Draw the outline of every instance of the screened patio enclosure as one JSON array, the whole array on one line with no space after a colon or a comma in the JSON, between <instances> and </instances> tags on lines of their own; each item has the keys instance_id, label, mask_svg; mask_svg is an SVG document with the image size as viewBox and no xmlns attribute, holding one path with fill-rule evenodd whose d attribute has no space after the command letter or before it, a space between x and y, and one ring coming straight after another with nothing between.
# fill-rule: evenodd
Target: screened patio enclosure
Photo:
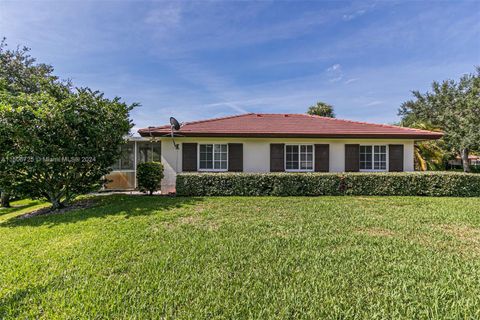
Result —
<instances>
[{"instance_id":1,"label":"screened patio enclosure","mask_svg":"<svg viewBox=\"0 0 480 320\"><path fill-rule=\"evenodd\" d=\"M153 161L160 162L161 160L161 142L152 140L150 138L128 137L126 143L121 148L121 156L112 167L112 172L105 177L108 181L104 188L107 190L133 190L137 188L136 173L137 164Z\"/></svg>"}]
</instances>

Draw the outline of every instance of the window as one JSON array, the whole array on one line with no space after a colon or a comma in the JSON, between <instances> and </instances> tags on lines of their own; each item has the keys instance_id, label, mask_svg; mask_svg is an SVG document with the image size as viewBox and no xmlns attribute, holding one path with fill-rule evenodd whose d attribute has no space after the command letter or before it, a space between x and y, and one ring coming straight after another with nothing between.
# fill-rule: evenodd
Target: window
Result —
<instances>
[{"instance_id":1,"label":"window","mask_svg":"<svg viewBox=\"0 0 480 320\"><path fill-rule=\"evenodd\" d=\"M387 146L375 145L377 146L360 146L360 170L369 171L385 171L387 162Z\"/></svg>"},{"instance_id":2,"label":"window","mask_svg":"<svg viewBox=\"0 0 480 320\"><path fill-rule=\"evenodd\" d=\"M286 171L313 171L313 145L287 145L285 150L286 154L286 161L285 165Z\"/></svg>"},{"instance_id":3,"label":"window","mask_svg":"<svg viewBox=\"0 0 480 320\"><path fill-rule=\"evenodd\" d=\"M126 142L128 143L121 145L120 157L114 164L111 169L116 171L123 170L134 170L134 159L135 155L134 152L135 146L134 142Z\"/></svg>"},{"instance_id":4,"label":"window","mask_svg":"<svg viewBox=\"0 0 480 320\"><path fill-rule=\"evenodd\" d=\"M150 161L160 162L161 160L161 144L158 142L137 142L137 163L152 162Z\"/></svg>"},{"instance_id":5,"label":"window","mask_svg":"<svg viewBox=\"0 0 480 320\"><path fill-rule=\"evenodd\" d=\"M226 171L228 167L228 144L200 144L199 151L199 170L224 171Z\"/></svg>"}]
</instances>

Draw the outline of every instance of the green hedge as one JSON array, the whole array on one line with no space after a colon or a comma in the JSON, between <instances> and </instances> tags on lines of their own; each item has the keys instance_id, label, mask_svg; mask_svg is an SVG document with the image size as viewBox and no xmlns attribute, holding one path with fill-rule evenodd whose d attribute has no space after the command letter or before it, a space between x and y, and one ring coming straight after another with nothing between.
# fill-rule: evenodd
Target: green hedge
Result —
<instances>
[{"instance_id":1,"label":"green hedge","mask_svg":"<svg viewBox=\"0 0 480 320\"><path fill-rule=\"evenodd\" d=\"M266 173L262 174L248 173L182 173L177 176L176 191L178 196L309 196L332 195L368 195L403 196L445 196L468 197L480 196L480 175L448 172L434 172L426 173L412 172L410 173Z\"/></svg>"}]
</instances>

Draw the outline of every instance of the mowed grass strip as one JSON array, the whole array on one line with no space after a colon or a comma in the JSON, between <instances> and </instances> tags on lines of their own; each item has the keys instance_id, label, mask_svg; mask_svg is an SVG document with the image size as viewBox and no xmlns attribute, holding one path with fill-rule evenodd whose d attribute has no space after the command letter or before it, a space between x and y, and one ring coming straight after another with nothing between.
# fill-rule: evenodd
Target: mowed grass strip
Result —
<instances>
[{"instance_id":1,"label":"mowed grass strip","mask_svg":"<svg viewBox=\"0 0 480 320\"><path fill-rule=\"evenodd\" d=\"M15 217L45 205L38 202L14 203L18 208L0 210L0 318L76 318L156 319L229 318L243 319L296 318L386 319L480 318L480 198L354 197L276 197L174 198L115 195L96 197L94 207L61 214L20 219Z\"/></svg>"}]
</instances>

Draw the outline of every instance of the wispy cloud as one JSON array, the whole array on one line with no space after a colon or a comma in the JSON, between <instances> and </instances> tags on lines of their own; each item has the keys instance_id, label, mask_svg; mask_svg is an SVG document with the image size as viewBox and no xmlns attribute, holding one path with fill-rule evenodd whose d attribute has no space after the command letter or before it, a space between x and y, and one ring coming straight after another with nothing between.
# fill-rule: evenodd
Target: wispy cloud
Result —
<instances>
[{"instance_id":1,"label":"wispy cloud","mask_svg":"<svg viewBox=\"0 0 480 320\"><path fill-rule=\"evenodd\" d=\"M347 79L345 82L345 84L349 84L359 80L359 78L349 78L351 79Z\"/></svg>"},{"instance_id":2,"label":"wispy cloud","mask_svg":"<svg viewBox=\"0 0 480 320\"><path fill-rule=\"evenodd\" d=\"M279 4L271 1L231 3L196 1L190 2L181 2L180 17L181 23L175 28L170 29L168 35L168 41L165 40L166 36L161 28L159 34L163 41L156 45L152 45L152 52L160 56L197 52L239 48L270 43L277 41L283 41L318 32L320 26L336 21L344 10L343 8L302 10L291 9L291 15L286 16L280 20L271 18L264 20L264 16L273 17L277 6L284 6L288 4ZM162 8L159 13L160 21L164 14L168 14L168 18L176 22L178 9L167 10ZM147 17L156 16L156 8L147 13ZM150 29L146 29L154 34L158 33L155 28ZM158 20L148 18L148 20Z\"/></svg>"},{"instance_id":3,"label":"wispy cloud","mask_svg":"<svg viewBox=\"0 0 480 320\"><path fill-rule=\"evenodd\" d=\"M368 107L373 106L380 105L384 103L384 101L378 100L374 100L376 101L372 101L364 105Z\"/></svg>"},{"instance_id":4,"label":"wispy cloud","mask_svg":"<svg viewBox=\"0 0 480 320\"><path fill-rule=\"evenodd\" d=\"M335 64L333 65L326 70L329 72L337 72L341 70L341 65L339 64Z\"/></svg>"},{"instance_id":5,"label":"wispy cloud","mask_svg":"<svg viewBox=\"0 0 480 320\"><path fill-rule=\"evenodd\" d=\"M181 3L177 2L172 3L167 3L161 6L155 8L147 12L144 21L147 24L152 25L157 28L164 28L166 29L171 27L176 26L180 23L181 19L182 8Z\"/></svg>"},{"instance_id":6,"label":"wispy cloud","mask_svg":"<svg viewBox=\"0 0 480 320\"><path fill-rule=\"evenodd\" d=\"M248 113L247 109L236 101L242 98L246 95L244 91L237 86L227 77L217 74L211 70L202 66L197 63L176 62L174 66L178 73L184 80L189 82L193 85L198 86L204 91L209 93L217 102L208 106L213 107L226 107L238 113Z\"/></svg>"},{"instance_id":7,"label":"wispy cloud","mask_svg":"<svg viewBox=\"0 0 480 320\"><path fill-rule=\"evenodd\" d=\"M102 90L109 96L120 96L129 102L139 102L143 105L131 113L138 128L168 122L168 116L173 115L184 121L245 112L303 112L318 99L333 104L339 117L370 121L395 122L398 105L410 96L410 90L427 88L432 80L454 78L480 64L478 42L480 35L479 4L474 2L408 2L401 5L397 2L354 3L346 2L306 2L301 5L290 2L149 1L56 1L50 2L0 2L0 29L12 47L18 44L31 46L33 55L40 61L53 64L61 78L73 78L74 83Z\"/></svg>"},{"instance_id":8,"label":"wispy cloud","mask_svg":"<svg viewBox=\"0 0 480 320\"><path fill-rule=\"evenodd\" d=\"M374 3L366 4L362 4L360 8L357 8L353 10L349 13L344 14L342 17L344 21L349 21L357 18L362 16L368 12L374 10L377 6L377 2L372 2Z\"/></svg>"},{"instance_id":9,"label":"wispy cloud","mask_svg":"<svg viewBox=\"0 0 480 320\"><path fill-rule=\"evenodd\" d=\"M352 20L360 16L361 16L367 12L365 9L361 9L354 12L355 13L348 14L344 14L343 16L343 20L348 21Z\"/></svg>"},{"instance_id":10,"label":"wispy cloud","mask_svg":"<svg viewBox=\"0 0 480 320\"><path fill-rule=\"evenodd\" d=\"M330 82L337 82L342 80L344 76L343 69L342 71L342 66L339 64L335 64L326 69L329 79Z\"/></svg>"}]
</instances>

